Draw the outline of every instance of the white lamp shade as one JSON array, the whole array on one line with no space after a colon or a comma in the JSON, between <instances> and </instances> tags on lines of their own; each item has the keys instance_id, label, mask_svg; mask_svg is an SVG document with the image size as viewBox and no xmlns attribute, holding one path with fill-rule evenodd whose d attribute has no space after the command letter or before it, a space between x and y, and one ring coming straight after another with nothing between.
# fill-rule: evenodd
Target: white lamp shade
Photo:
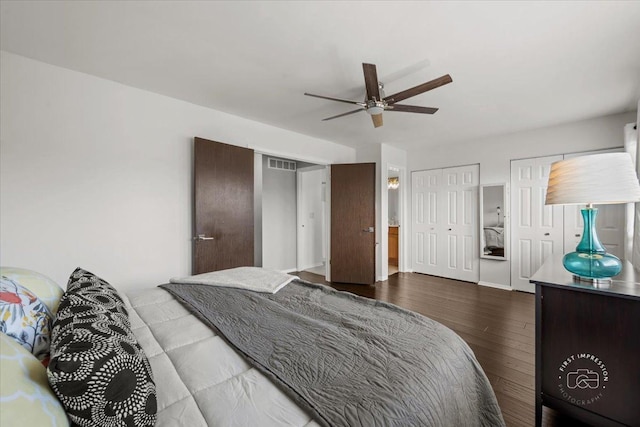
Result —
<instances>
[{"instance_id":1,"label":"white lamp shade","mask_svg":"<svg viewBox=\"0 0 640 427\"><path fill-rule=\"evenodd\" d=\"M626 153L608 153L577 157L552 163L550 172L545 204L610 204L634 202L640 202L640 185L630 155Z\"/></svg>"}]
</instances>

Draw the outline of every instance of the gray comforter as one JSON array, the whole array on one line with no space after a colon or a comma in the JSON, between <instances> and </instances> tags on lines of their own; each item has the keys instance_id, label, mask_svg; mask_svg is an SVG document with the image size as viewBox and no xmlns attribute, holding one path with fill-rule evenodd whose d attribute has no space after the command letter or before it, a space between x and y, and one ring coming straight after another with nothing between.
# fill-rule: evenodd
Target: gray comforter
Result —
<instances>
[{"instance_id":1,"label":"gray comforter","mask_svg":"<svg viewBox=\"0 0 640 427\"><path fill-rule=\"evenodd\" d=\"M161 285L207 324L215 329L250 362L276 383L298 404L309 411L319 424L327 426L441 426L445 427L503 426L504 422L492 389L484 373L467 344L451 330L433 320L390 304L334 290L326 286L296 280L275 294L191 284L171 284Z\"/></svg>"}]
</instances>

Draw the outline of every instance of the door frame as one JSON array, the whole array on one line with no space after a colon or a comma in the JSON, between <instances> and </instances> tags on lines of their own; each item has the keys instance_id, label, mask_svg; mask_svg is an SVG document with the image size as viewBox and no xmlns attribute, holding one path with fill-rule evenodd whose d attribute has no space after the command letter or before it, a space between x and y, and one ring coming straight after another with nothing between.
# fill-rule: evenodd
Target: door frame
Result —
<instances>
[{"instance_id":1,"label":"door frame","mask_svg":"<svg viewBox=\"0 0 640 427\"><path fill-rule=\"evenodd\" d=\"M407 177L406 167L393 163L387 162L382 173L382 182L383 196L381 212L381 223L383 224L381 232L381 238L382 266L381 270L382 280L388 280L389 275L388 264L388 246L389 220L388 213L389 209L388 186L389 171L391 168L396 169L400 183L398 194L398 218L400 226L398 232L398 272L406 272L410 267L406 264L407 252L404 246L407 240L406 235L407 231L410 227L407 222L405 202L407 191L411 184Z\"/></svg>"},{"instance_id":2,"label":"door frame","mask_svg":"<svg viewBox=\"0 0 640 427\"><path fill-rule=\"evenodd\" d=\"M302 221L303 223L301 204L302 199L301 174L319 170L323 170L324 172L323 182L324 190L322 197L324 204L322 214L324 217L323 226L321 234L322 245L324 249L324 258L325 270L328 263L326 262L328 258L327 255L328 251L327 238L327 224L328 222L326 209L328 180L327 176L330 169L327 165L315 165L296 170L296 201L297 233L296 240L297 244L296 253L296 267L297 271L301 271L305 268L309 268L302 265L301 260L301 254L302 246L300 230Z\"/></svg>"}]
</instances>

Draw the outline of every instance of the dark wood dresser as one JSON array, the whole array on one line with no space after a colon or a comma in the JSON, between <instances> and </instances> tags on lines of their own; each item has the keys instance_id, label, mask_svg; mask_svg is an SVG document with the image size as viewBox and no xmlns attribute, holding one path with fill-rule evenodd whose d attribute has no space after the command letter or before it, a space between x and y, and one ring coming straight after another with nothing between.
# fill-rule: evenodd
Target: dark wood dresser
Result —
<instances>
[{"instance_id":1,"label":"dark wood dresser","mask_svg":"<svg viewBox=\"0 0 640 427\"><path fill-rule=\"evenodd\" d=\"M551 256L530 280L536 287L536 426L541 426L542 410L543 405L594 426L640 426L640 272L634 270L630 263L626 262L620 275L616 276L610 285L599 286L575 282L571 273L565 270L560 257Z\"/></svg>"}]
</instances>

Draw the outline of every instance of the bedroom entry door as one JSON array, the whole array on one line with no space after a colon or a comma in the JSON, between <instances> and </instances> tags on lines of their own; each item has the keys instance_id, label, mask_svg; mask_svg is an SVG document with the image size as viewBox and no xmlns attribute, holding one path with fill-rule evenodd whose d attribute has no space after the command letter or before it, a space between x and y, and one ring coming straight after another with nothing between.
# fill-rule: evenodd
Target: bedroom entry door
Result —
<instances>
[{"instance_id":1,"label":"bedroom entry door","mask_svg":"<svg viewBox=\"0 0 640 427\"><path fill-rule=\"evenodd\" d=\"M375 251L376 247L375 236L375 163L360 163L358 164L336 164L331 166L331 230L330 273L332 282L364 284L375 284Z\"/></svg>"},{"instance_id":2,"label":"bedroom entry door","mask_svg":"<svg viewBox=\"0 0 640 427\"><path fill-rule=\"evenodd\" d=\"M254 150L195 137L194 143L194 225L192 274L197 274L242 266L254 266Z\"/></svg>"}]
</instances>

